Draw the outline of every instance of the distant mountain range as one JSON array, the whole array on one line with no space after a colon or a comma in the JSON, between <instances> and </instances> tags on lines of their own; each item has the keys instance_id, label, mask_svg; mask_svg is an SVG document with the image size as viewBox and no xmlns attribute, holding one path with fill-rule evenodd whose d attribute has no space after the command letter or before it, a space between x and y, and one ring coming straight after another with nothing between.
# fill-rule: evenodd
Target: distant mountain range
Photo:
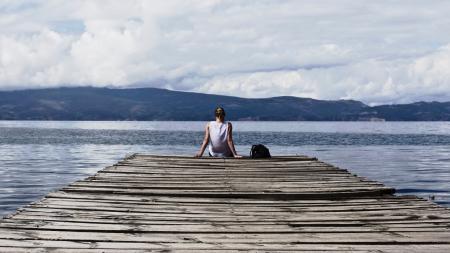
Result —
<instances>
[{"instance_id":1,"label":"distant mountain range","mask_svg":"<svg viewBox=\"0 0 450 253\"><path fill-rule=\"evenodd\" d=\"M344 100L328 101L286 96L280 97L253 99L187 92L183 92L152 88L118 89L83 87L75 88L61 88L9 91L0 92L0 120L165 120L212 120L214 108L219 105L223 106L227 113L227 119L233 120L288 121L413 121L450 121L450 102L420 102L408 104L369 106L361 102L352 100Z\"/></svg>"}]
</instances>

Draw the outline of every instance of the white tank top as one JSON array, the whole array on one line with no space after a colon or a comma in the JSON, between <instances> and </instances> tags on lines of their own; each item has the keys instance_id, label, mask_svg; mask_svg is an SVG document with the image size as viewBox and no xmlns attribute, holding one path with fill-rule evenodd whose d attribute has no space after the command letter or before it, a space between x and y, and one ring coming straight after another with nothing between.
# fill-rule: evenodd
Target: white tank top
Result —
<instances>
[{"instance_id":1,"label":"white tank top","mask_svg":"<svg viewBox=\"0 0 450 253\"><path fill-rule=\"evenodd\" d=\"M209 124L209 131L210 137L209 152L212 156L217 157L231 157L232 153L229 147L227 142L228 132L228 122L221 123L215 121L211 121Z\"/></svg>"}]
</instances>

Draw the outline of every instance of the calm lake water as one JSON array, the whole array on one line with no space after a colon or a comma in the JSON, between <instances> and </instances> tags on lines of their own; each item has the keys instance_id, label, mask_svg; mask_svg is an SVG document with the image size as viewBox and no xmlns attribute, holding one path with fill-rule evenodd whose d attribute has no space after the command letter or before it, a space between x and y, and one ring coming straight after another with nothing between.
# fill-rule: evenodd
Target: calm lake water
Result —
<instances>
[{"instance_id":1,"label":"calm lake water","mask_svg":"<svg viewBox=\"0 0 450 253\"><path fill-rule=\"evenodd\" d=\"M204 122L85 122L43 121L0 121L0 216L6 215L23 205L38 200L47 193L77 180L84 178L132 153L141 153L173 155L195 155L203 138ZM240 154L247 155L252 144L263 143L269 147L273 155L303 154L317 157L321 160L348 169L353 173L382 182L397 189L398 194L412 194L427 198L434 196L436 202L450 207L450 122L233 122L235 143Z\"/></svg>"}]
</instances>

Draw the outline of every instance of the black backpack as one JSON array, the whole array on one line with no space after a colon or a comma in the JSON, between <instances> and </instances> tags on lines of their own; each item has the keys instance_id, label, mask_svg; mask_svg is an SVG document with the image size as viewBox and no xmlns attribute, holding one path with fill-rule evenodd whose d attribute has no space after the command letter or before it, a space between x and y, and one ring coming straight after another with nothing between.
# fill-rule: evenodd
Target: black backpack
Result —
<instances>
[{"instance_id":1,"label":"black backpack","mask_svg":"<svg viewBox=\"0 0 450 253\"><path fill-rule=\"evenodd\" d=\"M271 156L268 148L265 146L261 144L256 144L258 145L253 145L250 152L250 157L253 158L271 158Z\"/></svg>"}]
</instances>

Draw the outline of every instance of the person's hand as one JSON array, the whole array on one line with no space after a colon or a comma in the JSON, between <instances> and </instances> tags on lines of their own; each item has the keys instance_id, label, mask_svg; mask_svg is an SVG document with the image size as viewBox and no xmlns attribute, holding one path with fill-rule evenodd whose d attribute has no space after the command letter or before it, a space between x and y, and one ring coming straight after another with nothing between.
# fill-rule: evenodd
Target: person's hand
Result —
<instances>
[{"instance_id":1,"label":"person's hand","mask_svg":"<svg viewBox=\"0 0 450 253\"><path fill-rule=\"evenodd\" d=\"M196 158L202 157L202 154L199 152L193 156Z\"/></svg>"}]
</instances>

